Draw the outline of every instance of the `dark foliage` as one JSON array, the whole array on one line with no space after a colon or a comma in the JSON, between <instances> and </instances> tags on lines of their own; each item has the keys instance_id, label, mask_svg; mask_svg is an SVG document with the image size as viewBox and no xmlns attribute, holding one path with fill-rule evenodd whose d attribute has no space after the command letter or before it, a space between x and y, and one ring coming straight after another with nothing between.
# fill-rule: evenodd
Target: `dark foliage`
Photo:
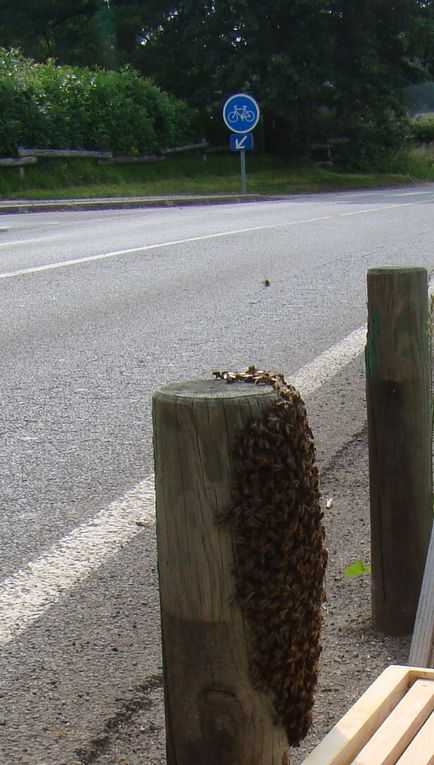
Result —
<instances>
[{"instance_id":1,"label":"dark foliage","mask_svg":"<svg viewBox=\"0 0 434 765\"><path fill-rule=\"evenodd\" d=\"M401 146L407 135L405 86L427 79L431 68L434 48L434 0L235 0L124 0L39 0L0 0L0 45L15 46L41 62L53 58L64 64L119 68L129 63L164 89L199 109L207 136L218 143L227 137L221 121L221 107L227 95L244 89L259 100L264 118L256 131L257 141L273 151L304 151L308 145L332 137L350 138L343 160L357 166L380 159L386 150Z\"/></svg>"}]
</instances>

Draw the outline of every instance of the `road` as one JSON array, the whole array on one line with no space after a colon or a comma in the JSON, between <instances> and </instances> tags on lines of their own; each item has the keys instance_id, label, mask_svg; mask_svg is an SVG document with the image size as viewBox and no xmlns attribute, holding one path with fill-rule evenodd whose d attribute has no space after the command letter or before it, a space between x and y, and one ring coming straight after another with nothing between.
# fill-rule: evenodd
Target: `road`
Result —
<instances>
[{"instance_id":1,"label":"road","mask_svg":"<svg viewBox=\"0 0 434 765\"><path fill-rule=\"evenodd\" d=\"M149 407L152 392L168 381L211 376L212 369L240 369L249 364L285 371L305 391L321 468L364 425L362 335L355 332L366 323L366 271L369 266L411 264L434 268L433 235L434 186L428 185L397 189L300 196L281 201L207 207L5 215L0 217L1 366L0 419L1 493L0 536L2 543L0 598L0 762L10 765L62 765L96 761L95 746L109 736L115 715L126 714L141 694L161 683L154 527L152 521L152 438ZM319 370L329 348L339 349L322 381ZM149 518L147 529L135 525L139 518Z\"/></svg>"}]
</instances>

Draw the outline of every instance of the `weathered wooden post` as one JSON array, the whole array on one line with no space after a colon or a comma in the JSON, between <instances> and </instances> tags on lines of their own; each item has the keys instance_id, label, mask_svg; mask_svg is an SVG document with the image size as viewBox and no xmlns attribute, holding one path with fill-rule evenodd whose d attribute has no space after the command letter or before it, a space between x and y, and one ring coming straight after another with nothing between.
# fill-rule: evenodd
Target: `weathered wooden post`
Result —
<instances>
[{"instance_id":1,"label":"weathered wooden post","mask_svg":"<svg viewBox=\"0 0 434 765\"><path fill-rule=\"evenodd\" d=\"M432 494L431 388L428 295L427 273L424 268L373 268L368 271L368 332L366 350L367 403L368 421L371 527L372 596L373 626L388 634L406 634L412 631L415 618L432 524L431 498Z\"/></svg>"},{"instance_id":2,"label":"weathered wooden post","mask_svg":"<svg viewBox=\"0 0 434 765\"><path fill-rule=\"evenodd\" d=\"M250 605L250 586L260 613L255 635L265 633L265 662L270 668L277 694L261 691L251 677L252 635L245 610L240 609L234 571L238 539L227 523L218 522L232 503L236 438L254 418L262 424L279 398L269 385L254 386L217 380L172 384L155 393L153 409L157 515L157 530L165 689L167 753L168 765L289 765L288 729L294 728L294 740L306 734L306 707L316 676L322 585L326 557L322 549L323 534L314 486L317 476L311 458L314 449L295 426L301 454L295 458L285 450L285 437L280 435L279 411L272 416L270 435L258 424L261 452L253 454L252 461L263 473L252 475L249 488L285 481L286 491L295 502L292 525L285 516L287 499L283 493L276 504L264 507L265 518L259 518L257 494L249 497L247 536L254 538L255 549L242 565L252 573L244 597ZM267 466L274 432L282 446L273 465ZM292 484L292 463L307 464L306 475ZM288 708L293 712L285 726L279 721ZM254 579L265 560L265 579ZM269 529L269 537L261 542L261 525ZM299 642L291 642L292 635L298 630ZM302 550L298 567L295 548ZM305 542L312 539L312 551ZM283 531L278 531L279 518Z\"/></svg>"},{"instance_id":3,"label":"weathered wooden post","mask_svg":"<svg viewBox=\"0 0 434 765\"><path fill-rule=\"evenodd\" d=\"M166 694L166 726L168 765L283 765L288 746L283 727L274 725L271 701L253 688L249 676L246 627L240 611L234 604L234 586L232 574L234 559L232 540L227 528L217 522L220 514L227 509L230 500L231 456L227 446L245 423L270 407L270 397L275 395L270 387L255 387L238 384L228 385L222 381L206 381L167 386L154 395L154 429L159 573Z\"/></svg>"}]
</instances>

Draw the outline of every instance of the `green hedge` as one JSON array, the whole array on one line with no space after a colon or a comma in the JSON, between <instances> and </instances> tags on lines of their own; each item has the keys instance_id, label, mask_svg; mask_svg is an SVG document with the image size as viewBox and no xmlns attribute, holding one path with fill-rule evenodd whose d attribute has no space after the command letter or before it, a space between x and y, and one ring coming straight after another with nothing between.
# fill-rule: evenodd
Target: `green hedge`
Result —
<instances>
[{"instance_id":1,"label":"green hedge","mask_svg":"<svg viewBox=\"0 0 434 765\"><path fill-rule=\"evenodd\" d=\"M2 116L0 122L0 155L13 155L19 145L35 148L62 148L107 149L118 155L136 155L153 153L160 148L190 142L196 139L197 115L189 106L157 88L150 80L142 78L134 69L128 67L118 71L61 66L54 63L38 64L26 59L16 52L0 48L0 100Z\"/></svg>"},{"instance_id":2,"label":"green hedge","mask_svg":"<svg viewBox=\"0 0 434 765\"><path fill-rule=\"evenodd\" d=\"M416 121L416 120L412 122L411 131L412 139L417 143L430 143L434 142L434 119L425 119L427 120Z\"/></svg>"}]
</instances>

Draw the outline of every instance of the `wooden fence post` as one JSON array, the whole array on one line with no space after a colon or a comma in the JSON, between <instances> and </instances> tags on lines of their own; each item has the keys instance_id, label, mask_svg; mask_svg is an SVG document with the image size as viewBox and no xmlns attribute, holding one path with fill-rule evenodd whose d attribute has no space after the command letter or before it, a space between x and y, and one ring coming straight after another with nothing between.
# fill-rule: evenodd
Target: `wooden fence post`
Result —
<instances>
[{"instance_id":1,"label":"wooden fence post","mask_svg":"<svg viewBox=\"0 0 434 765\"><path fill-rule=\"evenodd\" d=\"M371 519L372 611L373 627L389 634L409 634L413 629L432 524L431 498L432 494L431 385L427 271L423 268L391 268L369 268L367 280L368 290L368 332L366 350L366 365Z\"/></svg>"},{"instance_id":2,"label":"wooden fence post","mask_svg":"<svg viewBox=\"0 0 434 765\"><path fill-rule=\"evenodd\" d=\"M254 386L236 383L229 385L222 381L198 381L168 386L155 393L153 410L157 513L157 529L165 688L167 755L167 765L289 765L287 738L283 727L276 724L271 699L253 687L249 675L246 627L241 611L234 602L233 566L234 560L233 541L226 525L217 523L218 515L226 510L230 501L230 483L233 476L231 446L235 436L252 418L262 415L276 395L269 386Z\"/></svg>"}]
</instances>

